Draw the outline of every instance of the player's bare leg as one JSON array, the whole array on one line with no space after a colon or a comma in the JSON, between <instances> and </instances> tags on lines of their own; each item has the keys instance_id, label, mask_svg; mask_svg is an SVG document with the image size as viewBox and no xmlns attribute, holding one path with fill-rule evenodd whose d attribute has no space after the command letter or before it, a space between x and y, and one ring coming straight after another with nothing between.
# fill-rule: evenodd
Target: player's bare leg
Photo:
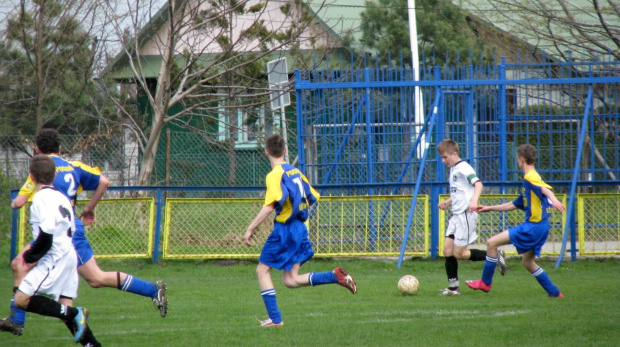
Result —
<instances>
[{"instance_id":1,"label":"player's bare leg","mask_svg":"<svg viewBox=\"0 0 620 347\"><path fill-rule=\"evenodd\" d=\"M309 277L310 273L302 274L298 273L301 265L298 263L292 267L290 271L284 270L282 278L284 283L286 287L294 289L295 288L299 288L303 287L310 286Z\"/></svg>"},{"instance_id":2,"label":"player's bare leg","mask_svg":"<svg viewBox=\"0 0 620 347\"><path fill-rule=\"evenodd\" d=\"M118 288L119 279L121 283L126 280L127 274L120 272L118 276L116 272L107 272L102 270L98 265L94 257L92 257L89 261L78 267L78 272L80 276L86 280L90 287L95 288L102 288L107 287Z\"/></svg>"},{"instance_id":3,"label":"player's bare leg","mask_svg":"<svg viewBox=\"0 0 620 347\"><path fill-rule=\"evenodd\" d=\"M101 288L108 287L126 291L151 298L155 308L159 310L161 318L166 316L168 307L168 301L166 295L166 284L162 281L157 281L156 283L148 282L122 272L110 271L103 271L98 265L94 256L85 263L78 267L78 274L83 277L92 288Z\"/></svg>"}]
</instances>

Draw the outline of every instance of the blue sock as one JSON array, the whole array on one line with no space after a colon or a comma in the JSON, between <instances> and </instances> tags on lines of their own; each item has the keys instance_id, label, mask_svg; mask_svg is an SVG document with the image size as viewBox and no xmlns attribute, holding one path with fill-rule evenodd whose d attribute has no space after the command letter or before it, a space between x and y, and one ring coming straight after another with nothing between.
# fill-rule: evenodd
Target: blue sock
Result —
<instances>
[{"instance_id":1,"label":"blue sock","mask_svg":"<svg viewBox=\"0 0 620 347\"><path fill-rule=\"evenodd\" d=\"M9 319L13 322L22 326L24 326L25 325L26 313L24 310L17 308L14 302L14 297L11 298L10 310L10 314Z\"/></svg>"},{"instance_id":2,"label":"blue sock","mask_svg":"<svg viewBox=\"0 0 620 347\"><path fill-rule=\"evenodd\" d=\"M492 284L493 277L497 263L498 258L496 257L492 257L487 255L486 258L483 269L482 278L482 280L485 284L490 285Z\"/></svg>"},{"instance_id":3,"label":"blue sock","mask_svg":"<svg viewBox=\"0 0 620 347\"><path fill-rule=\"evenodd\" d=\"M276 297L276 293L274 288L268 289L261 292L262 297L269 317L273 323L278 323L282 322L281 312L278 308Z\"/></svg>"},{"instance_id":4,"label":"blue sock","mask_svg":"<svg viewBox=\"0 0 620 347\"><path fill-rule=\"evenodd\" d=\"M145 281L128 274L126 279L120 287L119 290L125 291L144 296L152 298L156 297L157 293L157 287L154 283Z\"/></svg>"},{"instance_id":5,"label":"blue sock","mask_svg":"<svg viewBox=\"0 0 620 347\"><path fill-rule=\"evenodd\" d=\"M559 295L560 294L560 290L554 285L545 271L540 267L531 274L536 278L539 283L545 290L548 294L550 296L554 297Z\"/></svg>"},{"instance_id":6,"label":"blue sock","mask_svg":"<svg viewBox=\"0 0 620 347\"><path fill-rule=\"evenodd\" d=\"M337 276L332 272L334 271L330 271L326 272L320 272L322 273L311 272L309 275L309 282L311 286L321 285L326 284L337 283L338 281Z\"/></svg>"}]
</instances>

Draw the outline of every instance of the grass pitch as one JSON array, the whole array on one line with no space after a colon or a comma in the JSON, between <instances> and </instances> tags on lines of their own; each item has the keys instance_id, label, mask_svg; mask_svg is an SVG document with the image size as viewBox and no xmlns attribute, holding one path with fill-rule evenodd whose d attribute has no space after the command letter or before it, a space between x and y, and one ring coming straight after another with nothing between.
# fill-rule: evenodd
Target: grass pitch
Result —
<instances>
[{"instance_id":1,"label":"grass pitch","mask_svg":"<svg viewBox=\"0 0 620 347\"><path fill-rule=\"evenodd\" d=\"M487 294L467 288L463 282L467 279L479 279L483 262L459 262L462 293L461 297L442 297L437 294L447 283L442 259L426 260L416 259L404 261L402 269L396 269L395 261L363 260L312 260L301 268L303 272L329 270L341 264L354 276L358 285L358 294L354 295L337 284L291 290L282 285L279 271L273 271L273 277L285 325L279 328L260 328L257 320L267 318L255 274L255 263L243 261L174 261L153 265L146 261L98 261L103 269L124 271L146 280L164 279L168 285L169 310L167 318L161 318L149 299L112 289L92 289L82 280L77 304L90 309L89 323L103 346L396 346L615 346L620 339L620 259L582 260L574 263L566 262L556 270L552 261L538 260L566 297L562 299L549 298L533 277L522 266L518 258L508 258L509 270L504 278L496 273L492 291ZM0 346L75 346L65 326L55 319L29 314L24 335L16 337L7 333L0 333ZM12 282L10 270L6 266L0 269L1 317L8 314ZM421 281L420 290L417 296L401 296L397 288L398 279L405 274L413 274Z\"/></svg>"}]
</instances>

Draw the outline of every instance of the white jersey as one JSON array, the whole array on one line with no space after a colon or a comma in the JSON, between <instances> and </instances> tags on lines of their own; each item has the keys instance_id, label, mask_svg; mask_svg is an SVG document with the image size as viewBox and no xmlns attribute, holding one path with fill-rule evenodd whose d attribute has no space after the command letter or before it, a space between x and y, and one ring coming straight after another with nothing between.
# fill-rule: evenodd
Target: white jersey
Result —
<instances>
[{"instance_id":1,"label":"white jersey","mask_svg":"<svg viewBox=\"0 0 620 347\"><path fill-rule=\"evenodd\" d=\"M474 194L474 184L479 181L479 179L470 164L462 160L450 168L449 177L449 185L452 210L454 214L459 214L467 211L472 198Z\"/></svg>"},{"instance_id":2,"label":"white jersey","mask_svg":"<svg viewBox=\"0 0 620 347\"><path fill-rule=\"evenodd\" d=\"M33 239L36 240L41 230L49 234L53 235L53 242L51 247L45 255L41 258L40 262L51 261L53 264L69 252L75 252L72 243L72 235L75 230L75 216L70 202L67 197L51 186L45 186L33 196L32 204L30 208L30 221L32 228Z\"/></svg>"}]
</instances>

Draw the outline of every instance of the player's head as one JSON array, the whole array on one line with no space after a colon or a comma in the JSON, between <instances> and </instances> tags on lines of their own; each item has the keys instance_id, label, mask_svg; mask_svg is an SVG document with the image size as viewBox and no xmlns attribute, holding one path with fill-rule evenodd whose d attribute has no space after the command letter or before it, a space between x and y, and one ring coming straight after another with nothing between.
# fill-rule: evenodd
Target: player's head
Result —
<instances>
[{"instance_id":1,"label":"player's head","mask_svg":"<svg viewBox=\"0 0 620 347\"><path fill-rule=\"evenodd\" d=\"M276 158L280 158L284 156L285 150L285 143L283 137L277 134L268 136L265 143L265 149L266 153L272 157Z\"/></svg>"},{"instance_id":2,"label":"player's head","mask_svg":"<svg viewBox=\"0 0 620 347\"><path fill-rule=\"evenodd\" d=\"M36 146L42 154L46 154L59 153L60 149L60 136L56 130L47 128L40 131L36 137L35 142Z\"/></svg>"},{"instance_id":3,"label":"player's head","mask_svg":"<svg viewBox=\"0 0 620 347\"><path fill-rule=\"evenodd\" d=\"M55 164L52 158L51 158L46 155L35 155L31 160L29 170L32 180L36 183L47 184L45 185L52 184L56 174L55 168Z\"/></svg>"},{"instance_id":4,"label":"player's head","mask_svg":"<svg viewBox=\"0 0 620 347\"><path fill-rule=\"evenodd\" d=\"M531 165L532 165L536 162L537 156L537 152L535 148L535 147L530 144L522 144L524 145L520 145L517 149L517 157L519 158L523 158L526 164Z\"/></svg>"},{"instance_id":5,"label":"player's head","mask_svg":"<svg viewBox=\"0 0 620 347\"><path fill-rule=\"evenodd\" d=\"M437 150L444 164L449 167L453 167L460 160L459 153L459 147L457 143L453 140L449 139L445 139L441 141L437 147Z\"/></svg>"},{"instance_id":6,"label":"player's head","mask_svg":"<svg viewBox=\"0 0 620 347\"><path fill-rule=\"evenodd\" d=\"M440 155L445 153L446 154L460 153L459 152L459 147L457 143L453 140L449 139L444 139L438 144L437 149L437 150Z\"/></svg>"}]
</instances>

